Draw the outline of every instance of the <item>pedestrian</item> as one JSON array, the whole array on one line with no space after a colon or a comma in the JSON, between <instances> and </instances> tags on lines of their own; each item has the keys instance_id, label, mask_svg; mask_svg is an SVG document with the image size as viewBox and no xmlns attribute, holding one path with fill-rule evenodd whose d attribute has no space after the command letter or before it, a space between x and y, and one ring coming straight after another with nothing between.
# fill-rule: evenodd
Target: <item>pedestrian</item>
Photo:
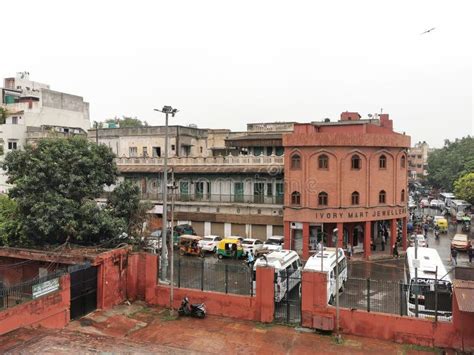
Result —
<instances>
[{"instance_id":1,"label":"pedestrian","mask_svg":"<svg viewBox=\"0 0 474 355\"><path fill-rule=\"evenodd\" d=\"M456 249L453 248L451 251L451 255L452 261L455 266L457 266L457 257L458 253Z\"/></svg>"},{"instance_id":2,"label":"pedestrian","mask_svg":"<svg viewBox=\"0 0 474 355\"><path fill-rule=\"evenodd\" d=\"M255 259L252 250L250 250L247 255L247 265L251 268L253 265Z\"/></svg>"},{"instance_id":3,"label":"pedestrian","mask_svg":"<svg viewBox=\"0 0 474 355\"><path fill-rule=\"evenodd\" d=\"M393 246L393 257L395 258L399 258L399 255L397 247L397 243L396 242Z\"/></svg>"},{"instance_id":4,"label":"pedestrian","mask_svg":"<svg viewBox=\"0 0 474 355\"><path fill-rule=\"evenodd\" d=\"M350 261L350 259L352 255L352 247L350 243L348 243L347 246L347 252L348 258Z\"/></svg>"},{"instance_id":5,"label":"pedestrian","mask_svg":"<svg viewBox=\"0 0 474 355\"><path fill-rule=\"evenodd\" d=\"M381 250L384 251L385 249L385 237L386 236L382 235L381 242Z\"/></svg>"},{"instance_id":6,"label":"pedestrian","mask_svg":"<svg viewBox=\"0 0 474 355\"><path fill-rule=\"evenodd\" d=\"M469 262L472 263L472 260L474 256L474 251L472 243L471 242L470 247L468 251Z\"/></svg>"},{"instance_id":7,"label":"pedestrian","mask_svg":"<svg viewBox=\"0 0 474 355\"><path fill-rule=\"evenodd\" d=\"M425 237L426 237L428 233L428 227L429 229L428 225L429 224L425 221L423 225L423 228Z\"/></svg>"}]
</instances>

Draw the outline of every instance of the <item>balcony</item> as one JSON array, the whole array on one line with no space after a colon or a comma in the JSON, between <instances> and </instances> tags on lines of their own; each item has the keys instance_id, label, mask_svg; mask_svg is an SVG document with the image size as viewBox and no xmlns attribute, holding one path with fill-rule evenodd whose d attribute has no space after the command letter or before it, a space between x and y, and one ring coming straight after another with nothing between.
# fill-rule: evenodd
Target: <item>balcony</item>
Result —
<instances>
[{"instance_id":1,"label":"balcony","mask_svg":"<svg viewBox=\"0 0 474 355\"><path fill-rule=\"evenodd\" d=\"M230 156L206 157L172 157L168 158L168 166L210 166L214 165L217 166L230 164L235 165L279 165L283 166L284 162L284 156L274 156L276 155L268 156L263 155L257 156L249 155ZM164 158L160 157L124 157L116 159L117 165L164 165Z\"/></svg>"},{"instance_id":2,"label":"balcony","mask_svg":"<svg viewBox=\"0 0 474 355\"><path fill-rule=\"evenodd\" d=\"M273 196L251 195L240 195L218 194L190 194L176 193L173 199L177 202L220 203L230 203L251 204L274 205L283 205L283 195ZM141 200L159 201L163 201L163 193L141 193ZM104 192L103 198L107 198L110 192ZM171 194L168 194L168 201L172 200Z\"/></svg>"}]
</instances>

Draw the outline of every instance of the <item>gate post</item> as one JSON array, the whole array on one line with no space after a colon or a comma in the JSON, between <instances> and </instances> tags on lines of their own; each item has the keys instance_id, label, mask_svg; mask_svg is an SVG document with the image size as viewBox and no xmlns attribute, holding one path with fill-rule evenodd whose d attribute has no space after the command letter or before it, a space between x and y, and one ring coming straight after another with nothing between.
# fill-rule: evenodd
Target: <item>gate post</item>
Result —
<instances>
[{"instance_id":1,"label":"gate post","mask_svg":"<svg viewBox=\"0 0 474 355\"><path fill-rule=\"evenodd\" d=\"M270 267L257 267L256 274L256 298L257 312L256 317L258 321L268 323L273 321L274 317L275 304L274 303L274 268Z\"/></svg>"}]
</instances>

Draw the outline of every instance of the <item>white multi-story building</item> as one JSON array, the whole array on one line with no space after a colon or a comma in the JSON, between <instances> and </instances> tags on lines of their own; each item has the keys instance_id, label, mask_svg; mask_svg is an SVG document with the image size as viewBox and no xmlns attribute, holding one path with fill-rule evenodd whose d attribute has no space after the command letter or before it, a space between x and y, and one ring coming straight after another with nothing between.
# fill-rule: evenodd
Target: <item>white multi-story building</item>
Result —
<instances>
[{"instance_id":1,"label":"white multi-story building","mask_svg":"<svg viewBox=\"0 0 474 355\"><path fill-rule=\"evenodd\" d=\"M28 72L22 72L13 77L4 79L4 87L0 89L0 105L6 113L6 119L0 123L0 144L3 148L1 159L9 152L21 148L37 139L49 137L58 137L76 134L85 134L90 127L89 112L89 103L85 102L82 97L51 90L49 85L31 81ZM0 169L0 192L6 192L10 186L6 182L6 176Z\"/></svg>"}]
</instances>

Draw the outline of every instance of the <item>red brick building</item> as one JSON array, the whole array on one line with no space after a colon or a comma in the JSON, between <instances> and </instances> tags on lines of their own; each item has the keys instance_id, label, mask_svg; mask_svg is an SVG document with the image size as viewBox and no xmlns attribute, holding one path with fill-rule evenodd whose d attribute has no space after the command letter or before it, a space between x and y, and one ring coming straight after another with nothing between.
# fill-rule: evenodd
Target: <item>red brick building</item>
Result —
<instances>
[{"instance_id":1,"label":"red brick building","mask_svg":"<svg viewBox=\"0 0 474 355\"><path fill-rule=\"evenodd\" d=\"M389 253L394 244L397 234L397 222L403 228L402 249L406 249L407 197L407 150L410 146L410 137L393 131L393 123L387 114L380 114L376 119L362 119L357 112L343 112L339 122L313 122L309 124L295 124L294 131L283 136L283 143L285 150L285 190L284 213L285 245L300 252L305 260L316 249L318 241L322 238L325 246L333 246L338 239L340 246L352 245L355 253L363 253L365 258L370 258L374 244L376 250L382 248L382 229L387 228L390 236L386 243L385 253Z\"/></svg>"}]
</instances>

